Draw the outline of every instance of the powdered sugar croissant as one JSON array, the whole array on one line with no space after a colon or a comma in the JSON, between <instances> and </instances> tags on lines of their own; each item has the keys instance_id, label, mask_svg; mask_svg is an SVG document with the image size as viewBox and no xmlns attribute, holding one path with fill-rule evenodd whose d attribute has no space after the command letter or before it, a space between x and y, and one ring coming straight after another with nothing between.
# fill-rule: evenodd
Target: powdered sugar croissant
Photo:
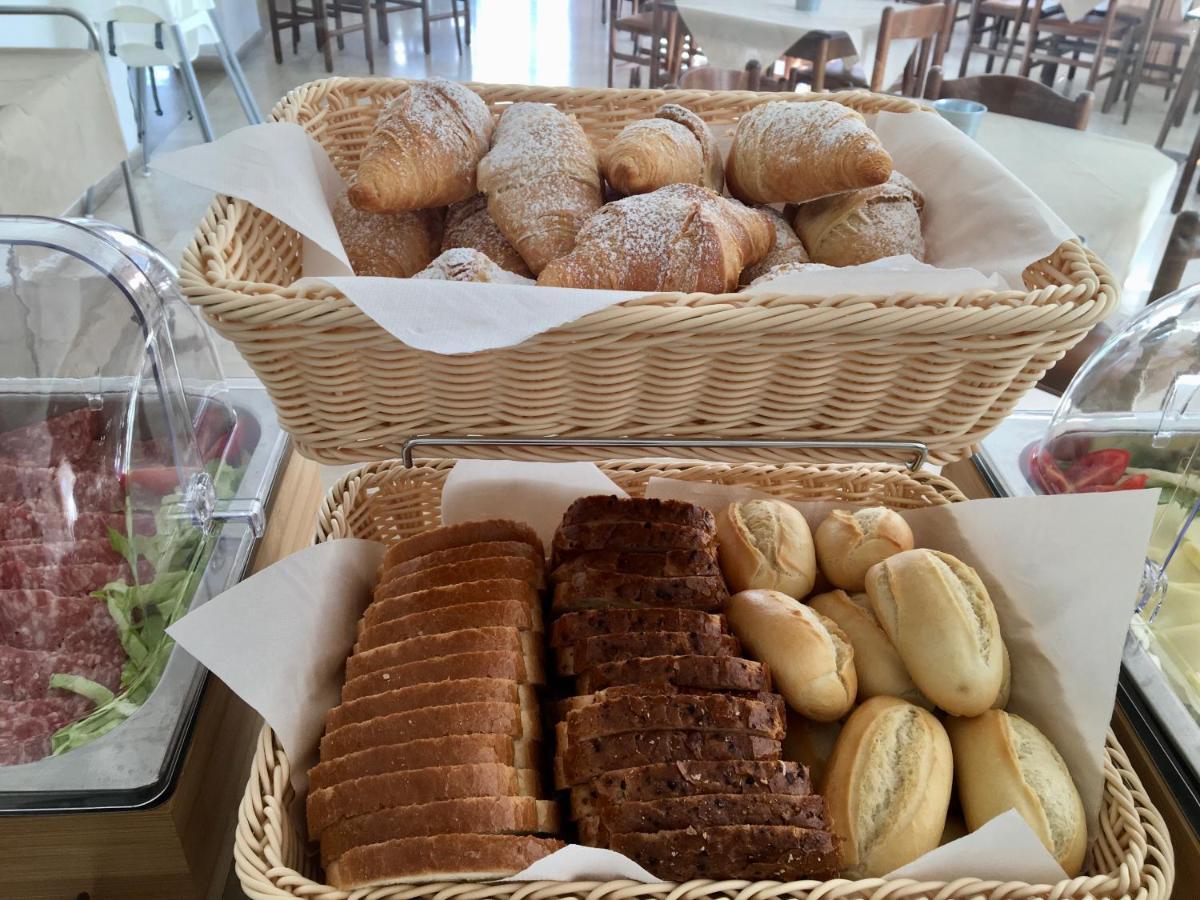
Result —
<instances>
[{"instance_id":1,"label":"powdered sugar croissant","mask_svg":"<svg viewBox=\"0 0 1200 900\"><path fill-rule=\"evenodd\" d=\"M858 265L891 256L909 254L920 260L924 260L924 246L920 218L924 203L923 195L909 179L894 171L888 181L881 185L828 197L801 205L796 211L794 225L814 262L837 266Z\"/></svg>"},{"instance_id":2,"label":"powdered sugar croissant","mask_svg":"<svg viewBox=\"0 0 1200 900\"><path fill-rule=\"evenodd\" d=\"M480 194L451 206L447 212L441 247L443 251L458 248L470 248L480 251L502 268L521 276L527 277L533 275L520 255L499 230L488 210L486 195Z\"/></svg>"},{"instance_id":3,"label":"powdered sugar croissant","mask_svg":"<svg viewBox=\"0 0 1200 900\"><path fill-rule=\"evenodd\" d=\"M500 283L534 285L534 280L513 273L502 268L482 252L468 248L455 248L443 252L413 277L419 279L487 283Z\"/></svg>"},{"instance_id":4,"label":"powdered sugar croissant","mask_svg":"<svg viewBox=\"0 0 1200 900\"><path fill-rule=\"evenodd\" d=\"M859 113L836 102L819 101L772 101L757 106L740 119L726 163L726 178L731 194L747 203L802 202L837 193L885 183L892 170L892 159Z\"/></svg>"},{"instance_id":5,"label":"powdered sugar croissant","mask_svg":"<svg viewBox=\"0 0 1200 900\"><path fill-rule=\"evenodd\" d=\"M715 138L705 122L693 112L677 104L666 104L658 110L653 118L631 122L602 150L600 159L602 172L610 185L621 194L647 193L669 184L680 183L698 184L720 192L724 186L723 167L719 148Z\"/></svg>"},{"instance_id":6,"label":"powdered sugar croissant","mask_svg":"<svg viewBox=\"0 0 1200 900\"><path fill-rule=\"evenodd\" d=\"M584 288L721 293L733 290L744 267L761 259L771 249L775 232L766 214L723 197L710 190L691 184L674 184L647 194L634 195L604 206L586 222L571 253L548 264L537 281L542 285Z\"/></svg>"}]
</instances>

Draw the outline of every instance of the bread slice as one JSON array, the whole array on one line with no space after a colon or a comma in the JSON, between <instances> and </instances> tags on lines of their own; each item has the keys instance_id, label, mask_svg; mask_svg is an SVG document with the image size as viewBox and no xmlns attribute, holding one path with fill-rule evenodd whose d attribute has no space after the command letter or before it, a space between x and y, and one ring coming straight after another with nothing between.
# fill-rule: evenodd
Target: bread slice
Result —
<instances>
[{"instance_id":1,"label":"bread slice","mask_svg":"<svg viewBox=\"0 0 1200 900\"><path fill-rule=\"evenodd\" d=\"M554 583L565 582L582 573L605 573L639 575L653 577L721 576L717 553L713 548L648 553L607 550L590 551L578 555L554 569L550 577Z\"/></svg>"},{"instance_id":2,"label":"bread slice","mask_svg":"<svg viewBox=\"0 0 1200 900\"><path fill-rule=\"evenodd\" d=\"M327 733L345 726L380 716L434 706L483 701L530 704L537 704L537 699L532 687L512 679L492 678L463 678L451 681L423 683L367 695L344 702L326 713L325 728Z\"/></svg>"},{"instance_id":3,"label":"bread slice","mask_svg":"<svg viewBox=\"0 0 1200 900\"><path fill-rule=\"evenodd\" d=\"M579 693L587 694L620 686L639 685L672 685L682 689L737 692L762 692L771 690L770 674L765 664L736 656L663 655L659 656L639 657L597 665L580 674L576 686Z\"/></svg>"},{"instance_id":4,"label":"bread slice","mask_svg":"<svg viewBox=\"0 0 1200 900\"><path fill-rule=\"evenodd\" d=\"M715 794L781 794L804 796L811 794L812 786L806 769L796 762L775 760L748 760L714 761L687 760L667 762L617 769L600 775L585 785L571 788L570 807L573 817L598 815L605 805L641 802L666 798Z\"/></svg>"},{"instance_id":5,"label":"bread slice","mask_svg":"<svg viewBox=\"0 0 1200 900\"><path fill-rule=\"evenodd\" d=\"M540 587L539 580L545 576L542 569L524 557L495 557L477 559L453 563L396 577L377 586L373 594L375 601L443 586L497 579L517 579L535 591Z\"/></svg>"},{"instance_id":6,"label":"bread slice","mask_svg":"<svg viewBox=\"0 0 1200 900\"><path fill-rule=\"evenodd\" d=\"M704 550L715 546L715 529L700 528L644 521L613 521L559 526L553 541L552 558L555 567L582 553L605 550L647 552L661 552L675 550Z\"/></svg>"},{"instance_id":7,"label":"bread slice","mask_svg":"<svg viewBox=\"0 0 1200 900\"><path fill-rule=\"evenodd\" d=\"M633 658L669 655L735 656L741 655L741 644L733 635L706 635L687 632L631 632L622 634L596 636L557 650L555 654L556 672L561 675L577 675L596 665Z\"/></svg>"},{"instance_id":8,"label":"bread slice","mask_svg":"<svg viewBox=\"0 0 1200 900\"><path fill-rule=\"evenodd\" d=\"M838 875L837 841L829 831L788 826L740 824L700 828L696 827L653 833L630 833L613 835L610 848L627 856L661 879L681 882L693 879L798 880L827 880Z\"/></svg>"},{"instance_id":9,"label":"bread slice","mask_svg":"<svg viewBox=\"0 0 1200 900\"><path fill-rule=\"evenodd\" d=\"M576 499L564 513L561 524L565 526L598 522L621 521L662 523L708 530L715 530L715 518L709 510L689 502L667 499L621 497L612 495L591 495Z\"/></svg>"},{"instance_id":10,"label":"bread slice","mask_svg":"<svg viewBox=\"0 0 1200 900\"><path fill-rule=\"evenodd\" d=\"M320 743L320 754L322 761L373 747L456 734L489 733L536 740L541 737L541 721L536 707L527 707L516 703L468 702L391 714L344 726L323 736Z\"/></svg>"},{"instance_id":11,"label":"bread slice","mask_svg":"<svg viewBox=\"0 0 1200 900\"><path fill-rule=\"evenodd\" d=\"M571 711L565 718L567 749L576 742L639 731L739 732L782 741L785 731L785 718L782 698L774 694L763 694L754 699L718 694L684 694L655 692L607 697L602 693L599 700Z\"/></svg>"},{"instance_id":12,"label":"bread slice","mask_svg":"<svg viewBox=\"0 0 1200 900\"><path fill-rule=\"evenodd\" d=\"M309 792L306 803L307 817L310 836L317 838L329 826L343 820L390 807L423 804L440 800L470 797L537 796L540 792L540 779L538 771L493 764L443 765L363 777Z\"/></svg>"},{"instance_id":13,"label":"bread slice","mask_svg":"<svg viewBox=\"0 0 1200 900\"><path fill-rule=\"evenodd\" d=\"M601 692L576 695L553 701L550 708L553 722L565 724L565 720L568 713L604 699L610 699L618 696L629 695L667 694L674 695L706 695L712 692L690 690L664 684L634 684L617 686ZM566 731L562 732L562 741L566 741ZM753 699L754 695L747 694L739 696L747 696Z\"/></svg>"},{"instance_id":14,"label":"bread slice","mask_svg":"<svg viewBox=\"0 0 1200 900\"><path fill-rule=\"evenodd\" d=\"M730 825L780 825L825 830L829 827L824 800L820 795L754 794L709 794L683 797L665 797L657 800L603 805L598 816L590 816L580 820L578 825L581 841L594 846L605 846L613 835L636 832L642 833Z\"/></svg>"},{"instance_id":15,"label":"bread slice","mask_svg":"<svg viewBox=\"0 0 1200 900\"><path fill-rule=\"evenodd\" d=\"M385 553L381 570L386 571L395 566L413 559L438 551L486 542L501 541L518 541L529 545L544 558L544 547L535 530L526 524L504 519L490 519L445 526L423 532L390 545Z\"/></svg>"},{"instance_id":16,"label":"bread slice","mask_svg":"<svg viewBox=\"0 0 1200 900\"><path fill-rule=\"evenodd\" d=\"M373 695L419 685L434 684L471 679L500 679L525 684L531 683L531 676L521 655L503 651L479 651L417 661L390 668L375 670L345 683L342 690L342 704Z\"/></svg>"},{"instance_id":17,"label":"bread slice","mask_svg":"<svg viewBox=\"0 0 1200 900\"><path fill-rule=\"evenodd\" d=\"M409 592L383 596L377 593L376 598L366 609L360 621L360 631L410 614L470 603L508 601L516 601L528 604L533 612L540 615L541 603L539 595L528 582L517 578L498 577L426 588ZM528 566L525 560L518 561Z\"/></svg>"},{"instance_id":18,"label":"bread slice","mask_svg":"<svg viewBox=\"0 0 1200 900\"><path fill-rule=\"evenodd\" d=\"M493 881L506 878L526 868L534 862L564 846L562 842L554 839L520 835L452 834L399 839L353 849L328 866L326 876L331 884L342 891L393 883L412 883L476 881Z\"/></svg>"},{"instance_id":19,"label":"bread slice","mask_svg":"<svg viewBox=\"0 0 1200 900\"><path fill-rule=\"evenodd\" d=\"M719 576L656 577L591 571L577 573L569 579L557 584L552 597L552 611L557 614L583 610L617 608L639 609L644 608L669 608L690 609L715 613L721 610L729 596L724 580Z\"/></svg>"},{"instance_id":20,"label":"bread slice","mask_svg":"<svg viewBox=\"0 0 1200 900\"><path fill-rule=\"evenodd\" d=\"M556 835L561 827L557 802L529 797L473 797L439 801L415 806L408 805L386 809L345 820L325 830L320 839L321 861L325 866L355 847L403 838L453 833L518 834Z\"/></svg>"},{"instance_id":21,"label":"bread slice","mask_svg":"<svg viewBox=\"0 0 1200 900\"><path fill-rule=\"evenodd\" d=\"M542 683L543 643L536 634L510 627L481 627L464 629L445 633L424 635L381 646L352 655L346 662L346 680L351 680L372 671L417 661L468 652L492 651L513 653L523 657L528 669L538 674L530 676L533 683Z\"/></svg>"},{"instance_id":22,"label":"bread slice","mask_svg":"<svg viewBox=\"0 0 1200 900\"><path fill-rule=\"evenodd\" d=\"M556 788L567 788L582 784L599 775L613 770L662 762L708 760L778 760L781 755L781 741L734 732L655 731L648 730L570 743L556 759Z\"/></svg>"},{"instance_id":23,"label":"bread slice","mask_svg":"<svg viewBox=\"0 0 1200 900\"><path fill-rule=\"evenodd\" d=\"M552 623L550 634L550 646L563 647L591 637L609 634L654 631L686 631L702 634L717 635L729 632L728 624L723 616L694 610L671 608L647 608L643 609L598 609L564 614Z\"/></svg>"},{"instance_id":24,"label":"bread slice","mask_svg":"<svg viewBox=\"0 0 1200 900\"><path fill-rule=\"evenodd\" d=\"M545 559L530 544L519 541L488 541L435 551L397 564L385 569L381 567L378 580L381 584L399 577L449 564L494 557L518 557L527 559L542 571L544 579Z\"/></svg>"},{"instance_id":25,"label":"bread slice","mask_svg":"<svg viewBox=\"0 0 1200 900\"><path fill-rule=\"evenodd\" d=\"M361 632L354 647L356 653L419 636L451 632L478 627L510 627L525 631L542 631L541 618L529 605L514 601L474 602L407 615Z\"/></svg>"},{"instance_id":26,"label":"bread slice","mask_svg":"<svg viewBox=\"0 0 1200 900\"><path fill-rule=\"evenodd\" d=\"M309 771L309 789L315 790L366 776L438 766L485 764L491 763L523 769L540 766L541 744L507 735L475 733L423 739L373 747L321 762Z\"/></svg>"}]
</instances>

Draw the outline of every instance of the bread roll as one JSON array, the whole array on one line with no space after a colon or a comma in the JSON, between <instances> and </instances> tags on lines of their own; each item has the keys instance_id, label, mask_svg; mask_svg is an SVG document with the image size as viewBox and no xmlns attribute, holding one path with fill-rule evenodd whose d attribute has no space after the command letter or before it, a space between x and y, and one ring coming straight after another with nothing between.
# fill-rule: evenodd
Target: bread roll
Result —
<instances>
[{"instance_id":1,"label":"bread roll","mask_svg":"<svg viewBox=\"0 0 1200 900\"><path fill-rule=\"evenodd\" d=\"M876 563L892 555L914 548L913 534L906 521L895 511L882 507L870 507L856 510L834 510L819 524L815 536L816 554L822 572L836 586L850 592L861 592L864 587L867 570Z\"/></svg>"},{"instance_id":2,"label":"bread roll","mask_svg":"<svg viewBox=\"0 0 1200 900\"><path fill-rule=\"evenodd\" d=\"M732 503L717 516L718 549L722 571L732 591L760 589L777 590L796 598L802 598L811 591L816 575L816 561L811 533L807 522L801 513L789 504L777 500L758 499Z\"/></svg>"},{"instance_id":3,"label":"bread roll","mask_svg":"<svg viewBox=\"0 0 1200 900\"><path fill-rule=\"evenodd\" d=\"M669 184L678 183L696 184L720 192L724 186L723 166L719 148L714 137L703 120L687 109L674 104L667 104L660 108L653 118L631 122L605 146L600 155L601 170L608 183L619 193L626 195L651 192Z\"/></svg>"},{"instance_id":4,"label":"bread roll","mask_svg":"<svg viewBox=\"0 0 1200 900\"><path fill-rule=\"evenodd\" d=\"M944 728L931 713L894 697L876 697L865 702L850 716L839 736L827 768L823 790L833 828L842 841L843 876L850 878L879 877L938 847L946 822L953 778L952 748Z\"/></svg>"},{"instance_id":5,"label":"bread roll","mask_svg":"<svg viewBox=\"0 0 1200 900\"><path fill-rule=\"evenodd\" d=\"M955 715L978 715L992 706L1000 692L1003 676L1003 645L996 614L986 589L973 569L949 554L918 548L894 555L872 567L867 574L866 588L874 615L895 647L917 687L938 706Z\"/></svg>"},{"instance_id":6,"label":"bread roll","mask_svg":"<svg viewBox=\"0 0 1200 900\"><path fill-rule=\"evenodd\" d=\"M809 257L802 243L790 224L779 212L768 206L759 207L770 219L775 231L775 241L772 250L758 262L744 269L739 279L739 284L747 286L756 281L767 276L774 271L776 275L781 274L776 267L791 265L786 271L794 271L796 267L811 263Z\"/></svg>"},{"instance_id":7,"label":"bread roll","mask_svg":"<svg viewBox=\"0 0 1200 900\"><path fill-rule=\"evenodd\" d=\"M444 210L439 208L393 213L377 213L361 211L352 205L347 193L343 192L333 206L332 215L335 226L355 275L398 278L409 277L424 268L435 257L441 238Z\"/></svg>"},{"instance_id":8,"label":"bread roll","mask_svg":"<svg viewBox=\"0 0 1200 900\"><path fill-rule=\"evenodd\" d=\"M1001 687L997 698L992 707L994 709L1004 709L1008 705L1011 694L1011 662L1010 655L1005 644L1003 647L1003 670Z\"/></svg>"},{"instance_id":9,"label":"bread roll","mask_svg":"<svg viewBox=\"0 0 1200 900\"><path fill-rule=\"evenodd\" d=\"M1083 804L1065 763L1055 747L1036 727L1018 716L998 710L990 710L975 718L950 718L947 723L953 750L959 795L967 825L973 831L1009 809L1015 809L1030 826L1070 877L1079 873L1086 852L1087 834Z\"/></svg>"},{"instance_id":10,"label":"bread roll","mask_svg":"<svg viewBox=\"0 0 1200 900\"><path fill-rule=\"evenodd\" d=\"M842 726L839 721L824 723L811 721L790 710L787 713L787 727L782 748L783 760L798 762L808 767L813 785L820 785L823 780L826 768Z\"/></svg>"},{"instance_id":11,"label":"bread roll","mask_svg":"<svg viewBox=\"0 0 1200 900\"><path fill-rule=\"evenodd\" d=\"M800 206L793 219L793 225L814 262L840 267L864 264L878 259L906 254L924 262L925 252L920 217L925 199L911 181L894 171L886 182L876 186L826 197Z\"/></svg>"},{"instance_id":12,"label":"bread roll","mask_svg":"<svg viewBox=\"0 0 1200 900\"><path fill-rule=\"evenodd\" d=\"M815 596L808 601L811 608L837 624L846 635L854 649L855 668L858 680L858 698L863 699L881 695L898 697L924 707L933 706L915 686L896 650L875 618L865 594L852 597L841 589Z\"/></svg>"},{"instance_id":13,"label":"bread roll","mask_svg":"<svg viewBox=\"0 0 1200 900\"><path fill-rule=\"evenodd\" d=\"M498 283L535 285L533 279L523 277L501 267L481 251L469 248L454 248L443 252L412 277L419 279L484 283Z\"/></svg>"},{"instance_id":14,"label":"bread roll","mask_svg":"<svg viewBox=\"0 0 1200 900\"><path fill-rule=\"evenodd\" d=\"M856 696L857 681L851 644L837 625L788 595L772 590L748 590L733 595L727 603L727 615L736 635L753 656L768 665L776 688L795 712L819 722L830 722L840 718L852 707Z\"/></svg>"}]
</instances>

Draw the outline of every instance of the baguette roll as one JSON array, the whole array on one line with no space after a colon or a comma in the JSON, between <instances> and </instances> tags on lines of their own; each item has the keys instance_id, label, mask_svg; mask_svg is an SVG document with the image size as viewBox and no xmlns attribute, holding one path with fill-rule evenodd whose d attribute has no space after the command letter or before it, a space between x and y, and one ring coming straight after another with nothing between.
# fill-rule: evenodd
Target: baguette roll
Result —
<instances>
[{"instance_id":1,"label":"baguette roll","mask_svg":"<svg viewBox=\"0 0 1200 900\"><path fill-rule=\"evenodd\" d=\"M1003 670L1001 686L998 696L991 709L1003 709L1007 707L1011 696L1011 660L1006 644L1003 647Z\"/></svg>"},{"instance_id":2,"label":"baguette roll","mask_svg":"<svg viewBox=\"0 0 1200 900\"><path fill-rule=\"evenodd\" d=\"M850 716L839 735L827 768L823 788L833 829L841 839L843 875L849 878L879 877L938 847L945 826L953 778L951 746L945 730L932 713L894 697L876 697L865 702Z\"/></svg>"},{"instance_id":3,"label":"baguette roll","mask_svg":"<svg viewBox=\"0 0 1200 900\"><path fill-rule=\"evenodd\" d=\"M985 586L972 568L949 554L918 548L894 555L870 568L865 583L872 610L920 691L939 707L954 715L973 716L992 707L1002 687L1004 647L996 614Z\"/></svg>"},{"instance_id":4,"label":"baguette roll","mask_svg":"<svg viewBox=\"0 0 1200 900\"><path fill-rule=\"evenodd\" d=\"M867 571L876 563L897 553L913 549L914 541L912 532L906 521L895 511L882 507L871 507L852 511L835 509L819 525L814 536L817 559L822 573L837 587L850 592L863 591Z\"/></svg>"},{"instance_id":5,"label":"baguette roll","mask_svg":"<svg viewBox=\"0 0 1200 900\"><path fill-rule=\"evenodd\" d=\"M853 705L858 690L853 648L845 634L835 623L791 597L778 591L752 590L732 595L725 610L736 635L755 658L768 664L775 686L791 709L814 721L830 722L841 718Z\"/></svg>"},{"instance_id":6,"label":"baguette roll","mask_svg":"<svg viewBox=\"0 0 1200 900\"><path fill-rule=\"evenodd\" d=\"M974 718L950 718L947 723L953 750L959 795L968 828L973 831L1010 809L1016 809L1070 877L1078 875L1084 859L1087 843L1087 831L1082 801L1064 761L1052 743L1034 726L1018 716L998 710L990 710Z\"/></svg>"},{"instance_id":7,"label":"baguette roll","mask_svg":"<svg viewBox=\"0 0 1200 900\"><path fill-rule=\"evenodd\" d=\"M816 560L811 532L802 514L789 504L776 500L761 499L729 504L717 517L718 550L722 570L732 591L761 590L776 590L797 598L805 597L811 590L816 577Z\"/></svg>"}]
</instances>

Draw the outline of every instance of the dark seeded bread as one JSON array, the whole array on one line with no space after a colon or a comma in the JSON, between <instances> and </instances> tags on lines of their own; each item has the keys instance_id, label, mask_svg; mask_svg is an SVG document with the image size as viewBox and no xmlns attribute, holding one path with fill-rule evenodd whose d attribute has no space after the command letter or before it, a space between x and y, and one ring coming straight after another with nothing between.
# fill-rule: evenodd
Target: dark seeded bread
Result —
<instances>
[{"instance_id":1,"label":"dark seeded bread","mask_svg":"<svg viewBox=\"0 0 1200 900\"><path fill-rule=\"evenodd\" d=\"M603 805L599 815L580 820L578 825L582 842L593 845L606 846L613 835L635 832L649 833L682 829L732 825L770 825L825 829L829 827L824 800L820 795L752 794L711 794L707 795L662 798L658 800Z\"/></svg>"},{"instance_id":2,"label":"dark seeded bread","mask_svg":"<svg viewBox=\"0 0 1200 900\"><path fill-rule=\"evenodd\" d=\"M576 675L599 664L634 658L669 655L736 656L741 654L741 645L733 635L705 635L688 632L631 632L623 634L597 636L555 651L556 672L561 675Z\"/></svg>"},{"instance_id":3,"label":"dark seeded bread","mask_svg":"<svg viewBox=\"0 0 1200 900\"><path fill-rule=\"evenodd\" d=\"M538 555L544 556L544 549L541 541L534 529L523 523L501 519L493 519L461 523L429 530L392 544L387 548L381 570L386 571L397 565L434 552L478 543L500 541L519 541L530 545Z\"/></svg>"},{"instance_id":4,"label":"dark seeded bread","mask_svg":"<svg viewBox=\"0 0 1200 900\"><path fill-rule=\"evenodd\" d=\"M639 657L598 665L582 673L577 680L577 691L585 694L620 686L634 685L665 684L687 689L738 692L761 692L770 690L771 682L768 669L764 664L739 657L724 656L664 655L660 656Z\"/></svg>"},{"instance_id":5,"label":"dark seeded bread","mask_svg":"<svg viewBox=\"0 0 1200 900\"><path fill-rule=\"evenodd\" d=\"M451 833L526 834L556 835L560 831L559 811L555 802L527 797L476 797L441 801L415 806L394 807L345 820L325 830L321 836L320 844L322 865L326 866L353 848L397 839Z\"/></svg>"},{"instance_id":6,"label":"dark seeded bread","mask_svg":"<svg viewBox=\"0 0 1200 900\"><path fill-rule=\"evenodd\" d=\"M783 826L742 824L646 833L629 833L612 836L611 849L624 854L660 878L669 881L686 881L691 879L802 880L806 879L825 880L837 876L839 864L836 841L829 831Z\"/></svg>"},{"instance_id":7,"label":"dark seeded bread","mask_svg":"<svg viewBox=\"0 0 1200 900\"><path fill-rule=\"evenodd\" d=\"M399 577L449 564L478 559L497 557L519 557L527 559L544 571L545 560L532 545L521 541L490 541L440 550L399 563L387 569L381 569L378 580L381 584Z\"/></svg>"},{"instance_id":8,"label":"dark seeded bread","mask_svg":"<svg viewBox=\"0 0 1200 900\"><path fill-rule=\"evenodd\" d=\"M494 678L463 678L444 682L421 683L367 695L341 703L326 714L325 727L326 732L351 724L380 716L432 706L484 701L535 704L536 696L531 686L521 684L515 680Z\"/></svg>"},{"instance_id":9,"label":"dark seeded bread","mask_svg":"<svg viewBox=\"0 0 1200 900\"><path fill-rule=\"evenodd\" d=\"M426 611L405 616L362 631L353 650L357 653L418 636L459 631L465 629L497 626L516 628L523 631L541 631L541 617L527 604L515 601L485 601Z\"/></svg>"},{"instance_id":10,"label":"dark seeded bread","mask_svg":"<svg viewBox=\"0 0 1200 900\"><path fill-rule=\"evenodd\" d=\"M658 800L663 798L733 793L807 795L811 793L811 785L806 768L794 762L774 760L707 761L683 760L616 769L599 775L588 784L571 789L570 804L573 817L597 815L602 805Z\"/></svg>"},{"instance_id":11,"label":"dark seeded bread","mask_svg":"<svg viewBox=\"0 0 1200 900\"><path fill-rule=\"evenodd\" d=\"M456 734L488 733L535 740L541 737L541 723L536 708L527 708L515 703L469 702L427 708L377 717L366 721L344 726L323 736L320 743L320 756L324 761L373 747Z\"/></svg>"},{"instance_id":12,"label":"dark seeded bread","mask_svg":"<svg viewBox=\"0 0 1200 900\"><path fill-rule=\"evenodd\" d=\"M715 551L712 547L704 549L683 550L649 553L602 550L583 553L560 565L553 572L551 578L555 583L569 581L578 574L588 572L639 575L653 577L720 576L721 572Z\"/></svg>"},{"instance_id":13,"label":"dark seeded bread","mask_svg":"<svg viewBox=\"0 0 1200 900\"><path fill-rule=\"evenodd\" d=\"M565 614L553 622L550 632L550 646L563 647L594 636L631 632L664 631L685 631L700 634L717 635L729 632L724 616L693 610L670 608L648 608L644 609L600 609Z\"/></svg>"},{"instance_id":14,"label":"dark seeded bread","mask_svg":"<svg viewBox=\"0 0 1200 900\"><path fill-rule=\"evenodd\" d=\"M785 732L785 719L782 698L773 694L763 694L754 699L718 694L655 693L625 694L609 697L601 694L600 699L570 712L566 718L567 749L577 742L637 731L654 730L745 733L781 741Z\"/></svg>"},{"instance_id":15,"label":"dark seeded bread","mask_svg":"<svg viewBox=\"0 0 1200 900\"><path fill-rule=\"evenodd\" d=\"M556 759L556 786L560 788L573 787L604 773L617 769L663 762L702 760L775 760L781 757L781 745L779 741L736 732L642 731L571 743Z\"/></svg>"},{"instance_id":16,"label":"dark seeded bread","mask_svg":"<svg viewBox=\"0 0 1200 900\"><path fill-rule=\"evenodd\" d=\"M617 608L679 608L715 613L723 608L729 596L724 580L718 576L656 577L589 571L575 574L570 580L557 583L552 596L552 611L557 614L583 610Z\"/></svg>"},{"instance_id":17,"label":"dark seeded bread","mask_svg":"<svg viewBox=\"0 0 1200 900\"><path fill-rule=\"evenodd\" d=\"M309 789L315 790L370 775L440 766L484 764L496 764L518 768L536 768L540 763L541 744L505 735L477 733L423 739L374 747L322 762L309 771Z\"/></svg>"},{"instance_id":18,"label":"dark seeded bread","mask_svg":"<svg viewBox=\"0 0 1200 900\"><path fill-rule=\"evenodd\" d=\"M480 602L516 601L528 604L535 610L540 610L540 598L535 589L525 580L508 577L497 577L485 579L430 587L403 593L381 595L377 592L375 600L369 605L360 621L360 631L414 613ZM523 565L530 565L527 561L511 558Z\"/></svg>"},{"instance_id":19,"label":"dark seeded bread","mask_svg":"<svg viewBox=\"0 0 1200 900\"><path fill-rule=\"evenodd\" d=\"M560 526L554 537L552 557L555 567L583 553L604 550L650 552L677 550L703 550L715 546L715 530L643 521L615 521Z\"/></svg>"},{"instance_id":20,"label":"dark seeded bread","mask_svg":"<svg viewBox=\"0 0 1200 900\"><path fill-rule=\"evenodd\" d=\"M646 498L629 498L607 495L593 495L579 498L570 505L563 515L562 525L586 524L591 522L626 521L662 523L711 530L716 529L713 513L702 507L684 501Z\"/></svg>"},{"instance_id":21,"label":"dark seeded bread","mask_svg":"<svg viewBox=\"0 0 1200 900\"><path fill-rule=\"evenodd\" d=\"M357 848L348 852L328 867L326 874L331 884L342 891L397 882L408 883L476 881L495 881L509 877L564 846L561 841L524 835L453 834L399 839Z\"/></svg>"},{"instance_id":22,"label":"dark seeded bread","mask_svg":"<svg viewBox=\"0 0 1200 900\"><path fill-rule=\"evenodd\" d=\"M421 660L469 652L496 651L518 654L524 658L527 666L540 670L543 644L536 634L511 627L481 627L436 634L429 634L402 640L357 653L348 659L346 665L346 679L350 680L378 669L387 668ZM539 677L534 679L534 683L542 683Z\"/></svg>"},{"instance_id":23,"label":"dark seeded bread","mask_svg":"<svg viewBox=\"0 0 1200 900\"><path fill-rule=\"evenodd\" d=\"M470 560L449 564L396 577L376 587L373 596L376 601L438 587L499 579L515 579L524 583L533 591L541 587L540 581L544 576L543 570L528 559L520 557L496 557Z\"/></svg>"},{"instance_id":24,"label":"dark seeded bread","mask_svg":"<svg viewBox=\"0 0 1200 900\"><path fill-rule=\"evenodd\" d=\"M601 692L571 696L554 702L551 707L552 720L560 723L570 711L581 708L600 700L632 695L666 694L678 696L708 696L715 692L703 689L693 689L667 684L628 684L610 687ZM725 692L725 696L743 697L749 699L760 699L764 696L774 698L769 692ZM771 698L770 703L776 702Z\"/></svg>"},{"instance_id":25,"label":"dark seeded bread","mask_svg":"<svg viewBox=\"0 0 1200 900\"><path fill-rule=\"evenodd\" d=\"M458 681L465 679L501 679L524 684L533 683L523 656L507 652L481 651L417 661L385 669L378 669L343 684L341 699L343 704L373 695L419 685Z\"/></svg>"}]
</instances>

